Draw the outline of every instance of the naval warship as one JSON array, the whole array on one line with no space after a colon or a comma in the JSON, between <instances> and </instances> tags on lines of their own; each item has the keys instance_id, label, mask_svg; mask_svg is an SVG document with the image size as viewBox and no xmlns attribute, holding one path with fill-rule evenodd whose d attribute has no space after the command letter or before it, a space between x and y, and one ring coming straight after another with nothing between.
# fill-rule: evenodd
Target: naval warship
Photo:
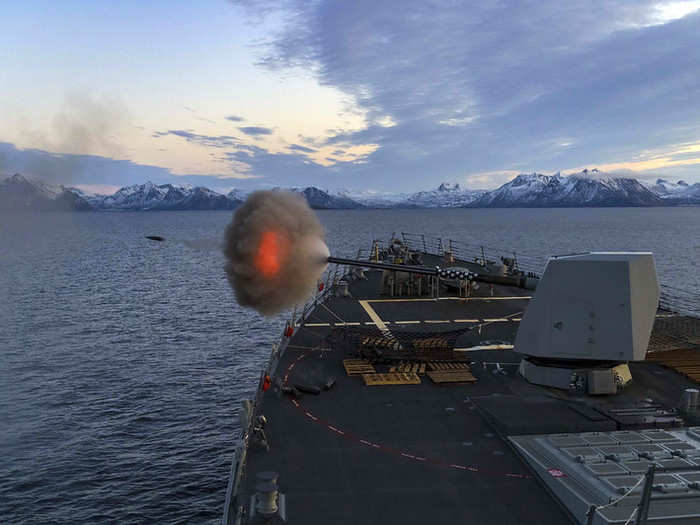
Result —
<instances>
[{"instance_id":1,"label":"naval warship","mask_svg":"<svg viewBox=\"0 0 700 525\"><path fill-rule=\"evenodd\" d=\"M600 252L552 256L542 265L538 260L423 235L402 234L358 251L356 259L332 258L313 299L293 312L260 377L255 397L242 403L241 424L226 494L223 525L267 523L312 524L631 524L700 524L700 415L697 383L700 379L700 301L692 294L658 284L652 253Z\"/></svg>"}]
</instances>

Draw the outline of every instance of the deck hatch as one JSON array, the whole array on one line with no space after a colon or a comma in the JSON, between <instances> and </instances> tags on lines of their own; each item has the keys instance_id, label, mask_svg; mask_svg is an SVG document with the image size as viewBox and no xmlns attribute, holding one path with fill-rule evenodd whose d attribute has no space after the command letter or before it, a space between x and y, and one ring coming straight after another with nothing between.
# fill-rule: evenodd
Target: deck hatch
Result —
<instances>
[{"instance_id":1,"label":"deck hatch","mask_svg":"<svg viewBox=\"0 0 700 525\"><path fill-rule=\"evenodd\" d=\"M700 443L689 436L686 429L661 430L654 429L625 432L572 433L567 436L574 438L607 437L617 441L661 438L658 443L629 443L613 445L591 445L583 447L563 447L558 443L567 443L566 434L549 435L545 434L510 436L510 440L522 457L552 491L563 505L567 507L577 521L582 524L587 523L587 513L592 504L598 508L592 523L596 525L621 524L628 520L638 503L644 485L643 478L652 463L657 465L652 484L649 523L672 525L690 523L700 523L700 467L693 462L679 457L648 460L627 460L631 452L638 448L663 450L669 440L683 443L694 449L700 449ZM549 474L551 470L561 471L564 475L556 478ZM619 498L634 487L629 497ZM619 499L616 505L608 504Z\"/></svg>"}]
</instances>

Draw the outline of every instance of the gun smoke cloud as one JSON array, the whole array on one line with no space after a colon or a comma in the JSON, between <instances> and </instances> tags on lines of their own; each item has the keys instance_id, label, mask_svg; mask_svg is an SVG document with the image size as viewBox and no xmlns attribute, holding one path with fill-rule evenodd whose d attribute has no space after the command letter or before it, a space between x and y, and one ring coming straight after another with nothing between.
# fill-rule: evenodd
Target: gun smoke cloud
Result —
<instances>
[{"instance_id":1,"label":"gun smoke cloud","mask_svg":"<svg viewBox=\"0 0 700 525\"><path fill-rule=\"evenodd\" d=\"M258 191L251 194L243 205L235 211L232 222L226 229L223 250L227 260L225 270L239 304L255 309L264 315L272 315L308 299L314 292L318 280L327 266L329 251L323 240L324 231L316 216L302 196L287 191Z\"/></svg>"},{"instance_id":2,"label":"gun smoke cloud","mask_svg":"<svg viewBox=\"0 0 700 525\"><path fill-rule=\"evenodd\" d=\"M126 150L121 144L121 136L132 128L133 122L127 107L119 98L96 97L81 91L77 91L68 94L60 111L51 118L46 128L37 128L29 121L23 119L18 125L22 142L32 145L29 154L19 156L9 170L35 176L47 182L57 184L71 184L87 175L91 177L89 160L92 155L116 159L124 156Z\"/></svg>"}]
</instances>

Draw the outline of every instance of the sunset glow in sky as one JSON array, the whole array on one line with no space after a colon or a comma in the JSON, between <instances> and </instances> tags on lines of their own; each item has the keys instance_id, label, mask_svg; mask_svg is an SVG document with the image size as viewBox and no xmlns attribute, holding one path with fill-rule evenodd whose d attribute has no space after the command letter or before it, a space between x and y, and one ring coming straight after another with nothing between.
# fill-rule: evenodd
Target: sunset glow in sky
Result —
<instances>
[{"instance_id":1,"label":"sunset glow in sky","mask_svg":"<svg viewBox=\"0 0 700 525\"><path fill-rule=\"evenodd\" d=\"M314 185L322 188L387 191L407 191L431 188L446 180L474 188L494 188L521 172L573 172L587 167L649 179L659 177L700 182L700 1L600 1L562 2L558 0L483 2L250 0L154 1L148 2L30 1L5 4L0 22L0 144L0 175L21 172L56 182L104 191L143 181L195 183L217 189Z\"/></svg>"}]
</instances>

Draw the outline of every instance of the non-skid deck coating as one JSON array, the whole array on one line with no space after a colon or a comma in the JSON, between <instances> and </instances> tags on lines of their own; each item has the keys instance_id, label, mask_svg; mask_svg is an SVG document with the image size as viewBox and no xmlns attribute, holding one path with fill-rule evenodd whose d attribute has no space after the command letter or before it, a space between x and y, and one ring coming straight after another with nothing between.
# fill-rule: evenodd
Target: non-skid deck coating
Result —
<instances>
[{"instance_id":1,"label":"non-skid deck coating","mask_svg":"<svg viewBox=\"0 0 700 525\"><path fill-rule=\"evenodd\" d=\"M440 331L472 327L458 338L457 347L514 342L518 322L510 320L524 312L530 291L495 285L495 298L427 300L390 300L378 294L379 272L367 272L367 279L350 283L350 297L334 298L316 307L306 326L298 327L274 375L286 384L323 385L331 376L337 381L331 390L293 400L274 388L260 394L258 414L266 415L269 452L250 447L238 504L246 506L255 490L255 473L272 470L279 473L279 488L286 496L287 517L290 524L424 524L428 523L511 524L562 524L575 522L514 452L506 440L506 435L616 429L620 423L587 407L581 399L569 398L568 394L529 385L515 373L520 357L511 350L477 350L465 353L473 362L471 367L476 383L435 385L426 375L421 375L421 384L366 386L361 376L348 376L342 362L358 356L335 348L325 352L324 338L338 323L366 326L375 322L359 302L365 299L389 331ZM649 397L671 405L692 382L674 372L652 364L632 364L634 383L621 394L600 401L609 408L624 407ZM489 292L487 284L478 292L482 296Z\"/></svg>"}]
</instances>

